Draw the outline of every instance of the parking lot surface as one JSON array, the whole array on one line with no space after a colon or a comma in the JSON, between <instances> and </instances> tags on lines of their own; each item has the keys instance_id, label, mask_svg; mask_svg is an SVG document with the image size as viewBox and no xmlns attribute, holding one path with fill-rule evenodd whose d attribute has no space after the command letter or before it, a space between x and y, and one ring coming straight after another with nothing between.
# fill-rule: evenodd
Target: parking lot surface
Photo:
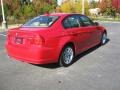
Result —
<instances>
[{"instance_id":1,"label":"parking lot surface","mask_svg":"<svg viewBox=\"0 0 120 90\"><path fill-rule=\"evenodd\" d=\"M13 59L8 57L6 53L4 45L6 37L6 32L0 33L0 90L120 90L120 23L106 22L101 22L102 25L106 27L108 31L108 35L109 39L107 43L103 46L97 46L89 50L84 53L79 55L76 59L76 60L71 66L66 68L60 67L59 68L56 64L42 65L34 65L19 61Z\"/></svg>"}]
</instances>

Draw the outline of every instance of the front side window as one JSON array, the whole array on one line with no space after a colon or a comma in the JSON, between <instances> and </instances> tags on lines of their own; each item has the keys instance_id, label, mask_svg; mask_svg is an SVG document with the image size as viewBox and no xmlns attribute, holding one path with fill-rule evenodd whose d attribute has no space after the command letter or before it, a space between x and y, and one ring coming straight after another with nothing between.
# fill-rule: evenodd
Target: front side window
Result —
<instances>
[{"instance_id":1,"label":"front side window","mask_svg":"<svg viewBox=\"0 0 120 90\"><path fill-rule=\"evenodd\" d=\"M22 27L48 27L52 25L58 18L58 16L39 16L37 17L32 19L23 25Z\"/></svg>"},{"instance_id":2,"label":"front side window","mask_svg":"<svg viewBox=\"0 0 120 90\"><path fill-rule=\"evenodd\" d=\"M74 16L70 16L66 18L63 22L64 29L65 28L73 28L80 27L81 26L79 21L79 17Z\"/></svg>"},{"instance_id":3,"label":"front side window","mask_svg":"<svg viewBox=\"0 0 120 90\"><path fill-rule=\"evenodd\" d=\"M95 24L87 17L85 16L80 16L81 20L85 26L90 26Z\"/></svg>"}]
</instances>

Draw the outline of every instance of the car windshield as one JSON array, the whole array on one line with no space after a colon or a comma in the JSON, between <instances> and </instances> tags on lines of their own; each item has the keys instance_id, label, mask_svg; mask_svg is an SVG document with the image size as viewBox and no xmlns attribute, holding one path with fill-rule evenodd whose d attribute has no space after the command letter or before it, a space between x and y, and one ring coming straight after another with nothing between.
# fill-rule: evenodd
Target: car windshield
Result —
<instances>
[{"instance_id":1,"label":"car windshield","mask_svg":"<svg viewBox=\"0 0 120 90\"><path fill-rule=\"evenodd\" d=\"M58 18L58 16L39 16L37 17L36 17L32 19L23 25L22 27L48 27L52 25Z\"/></svg>"}]
</instances>

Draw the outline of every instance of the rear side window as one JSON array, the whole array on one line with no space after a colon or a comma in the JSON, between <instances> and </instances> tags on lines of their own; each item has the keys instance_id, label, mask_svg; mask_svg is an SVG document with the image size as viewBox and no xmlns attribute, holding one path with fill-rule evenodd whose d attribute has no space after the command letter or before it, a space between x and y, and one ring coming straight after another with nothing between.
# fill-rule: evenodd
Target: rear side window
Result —
<instances>
[{"instance_id":1,"label":"rear side window","mask_svg":"<svg viewBox=\"0 0 120 90\"><path fill-rule=\"evenodd\" d=\"M58 16L39 16L37 17L32 19L23 25L22 27L48 27L52 25L58 18Z\"/></svg>"},{"instance_id":2,"label":"rear side window","mask_svg":"<svg viewBox=\"0 0 120 90\"><path fill-rule=\"evenodd\" d=\"M80 16L81 21L83 22L84 26L90 26L95 24L91 21L93 20L91 20L87 17L85 16Z\"/></svg>"},{"instance_id":3,"label":"rear side window","mask_svg":"<svg viewBox=\"0 0 120 90\"><path fill-rule=\"evenodd\" d=\"M65 28L71 28L80 27L81 25L79 21L79 17L75 16L70 16L66 18L65 18L63 22L64 29Z\"/></svg>"}]
</instances>

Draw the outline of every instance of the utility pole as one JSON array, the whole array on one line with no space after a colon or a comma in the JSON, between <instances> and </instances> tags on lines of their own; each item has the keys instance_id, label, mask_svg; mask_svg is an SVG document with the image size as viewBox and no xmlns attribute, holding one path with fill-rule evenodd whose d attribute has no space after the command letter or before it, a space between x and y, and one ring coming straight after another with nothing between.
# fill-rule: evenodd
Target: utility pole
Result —
<instances>
[{"instance_id":1,"label":"utility pole","mask_svg":"<svg viewBox=\"0 0 120 90\"><path fill-rule=\"evenodd\" d=\"M3 19L2 24L2 29L6 30L7 28L7 23L6 23L4 11L3 0L1 0L1 4L2 14L2 21Z\"/></svg>"},{"instance_id":2,"label":"utility pole","mask_svg":"<svg viewBox=\"0 0 120 90\"><path fill-rule=\"evenodd\" d=\"M85 0L82 0L82 14L85 14Z\"/></svg>"}]
</instances>

